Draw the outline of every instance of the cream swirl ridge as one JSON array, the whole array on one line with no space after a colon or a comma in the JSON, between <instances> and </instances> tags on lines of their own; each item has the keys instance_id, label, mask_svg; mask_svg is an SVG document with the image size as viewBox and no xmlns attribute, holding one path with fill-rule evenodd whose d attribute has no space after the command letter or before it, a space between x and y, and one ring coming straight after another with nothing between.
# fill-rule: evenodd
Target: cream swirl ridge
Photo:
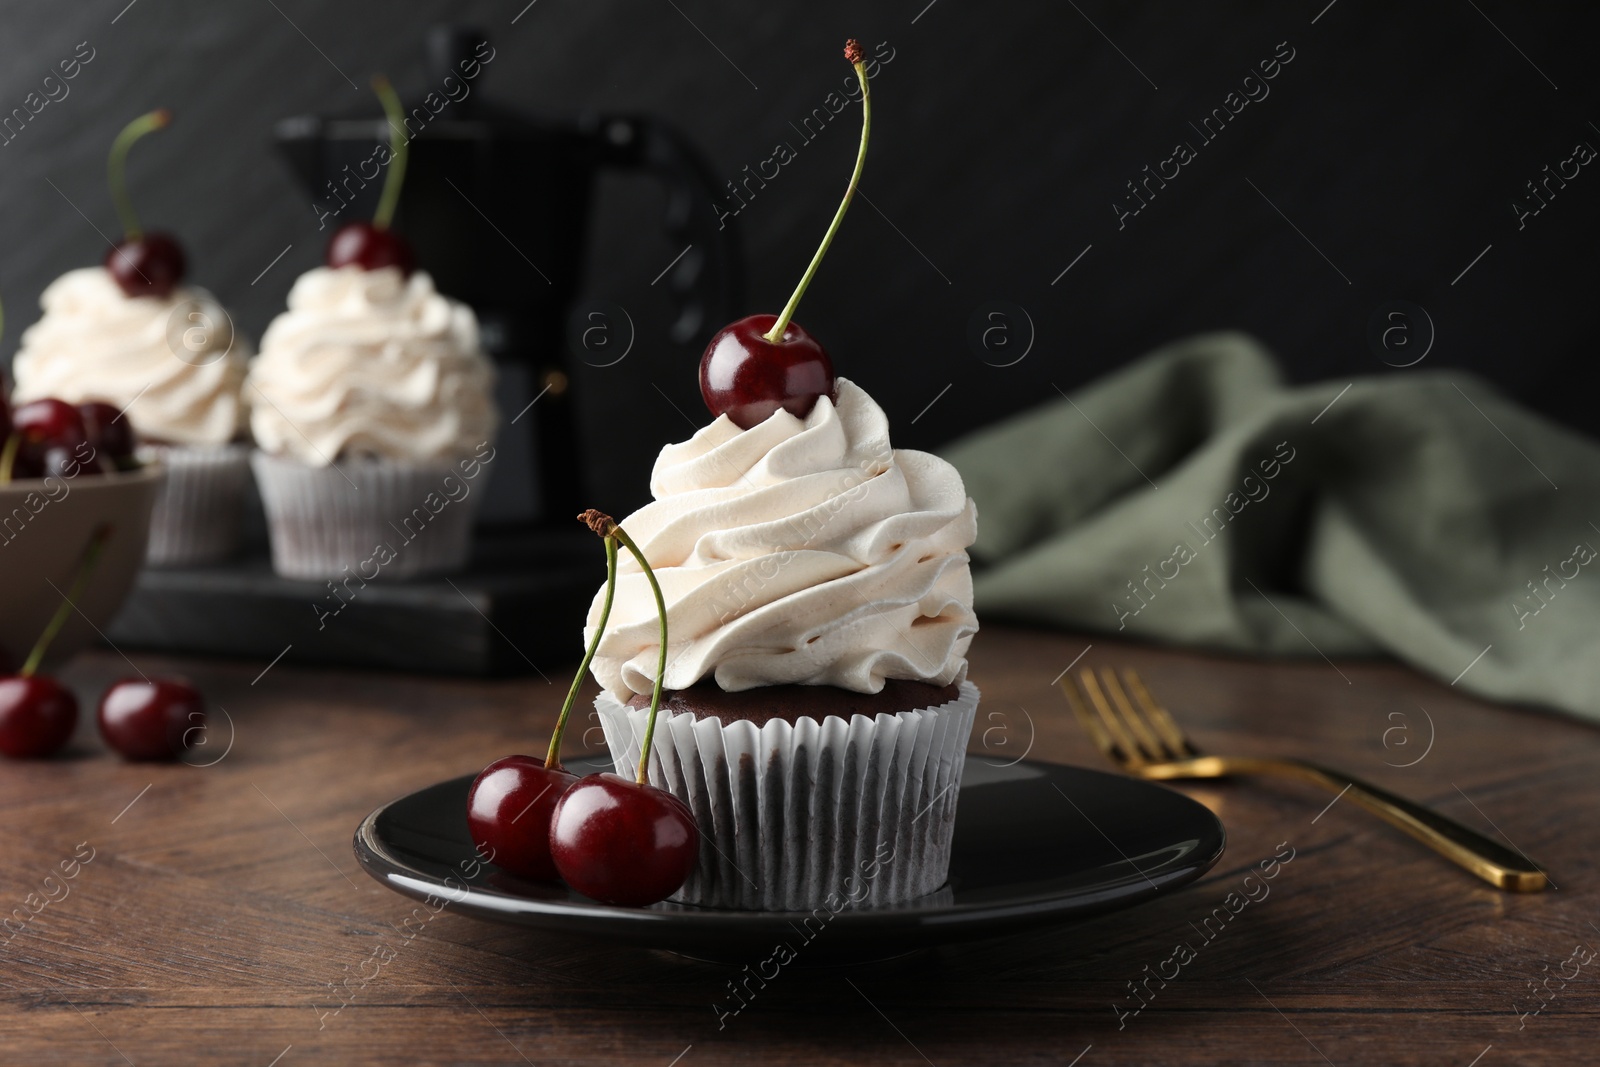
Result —
<instances>
[{"instance_id":1,"label":"cream swirl ridge","mask_svg":"<svg viewBox=\"0 0 1600 1067\"><path fill-rule=\"evenodd\" d=\"M232 440L242 430L243 414L240 391L251 349L248 340L234 331L227 313L204 291L182 286L165 297L127 297L102 266L72 270L52 282L41 295L42 317L23 333L13 367L18 402L53 397L75 404L98 400L124 409L137 432L148 440L179 444L221 444Z\"/></svg>"},{"instance_id":2,"label":"cream swirl ridge","mask_svg":"<svg viewBox=\"0 0 1600 1067\"><path fill-rule=\"evenodd\" d=\"M439 294L425 271L404 278L398 269L318 268L301 275L290 292L288 309L273 320L262 340L261 353L251 365L246 392L254 435L263 451L289 455L312 466L324 466L343 455L418 460L466 455L494 436L498 418L492 395L494 369L481 349L476 317L468 306Z\"/></svg>"},{"instance_id":3,"label":"cream swirl ridge","mask_svg":"<svg viewBox=\"0 0 1600 1067\"><path fill-rule=\"evenodd\" d=\"M977 627L967 549L976 536L976 510L954 468L934 455L890 448L887 417L863 390L841 377L835 402L821 397L804 421L782 410L746 431L722 416L688 440L662 449L652 476L653 501L621 523L645 554L661 585L669 616L667 689L682 689L710 677L726 692L788 683L825 685L875 694L890 677L943 685L966 678L966 653ZM655 602L642 569L624 552L612 618L591 667L595 678L618 699L652 690L659 648ZM603 598L603 588L592 603L584 637L591 638Z\"/></svg>"}]
</instances>

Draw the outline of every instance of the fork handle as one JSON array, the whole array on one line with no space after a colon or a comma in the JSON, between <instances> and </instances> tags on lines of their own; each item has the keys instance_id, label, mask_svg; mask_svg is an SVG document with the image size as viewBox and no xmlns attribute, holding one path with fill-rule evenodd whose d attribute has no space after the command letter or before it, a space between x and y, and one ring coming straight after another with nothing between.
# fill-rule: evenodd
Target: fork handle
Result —
<instances>
[{"instance_id":1,"label":"fork handle","mask_svg":"<svg viewBox=\"0 0 1600 1067\"><path fill-rule=\"evenodd\" d=\"M1143 772L1148 777L1172 778L1224 776L1238 774L1265 774L1311 782L1350 799L1477 876L1502 889L1518 892L1537 892L1547 887L1547 874L1524 855L1426 807L1331 768L1300 760L1245 757L1201 757L1180 762L1146 767Z\"/></svg>"}]
</instances>

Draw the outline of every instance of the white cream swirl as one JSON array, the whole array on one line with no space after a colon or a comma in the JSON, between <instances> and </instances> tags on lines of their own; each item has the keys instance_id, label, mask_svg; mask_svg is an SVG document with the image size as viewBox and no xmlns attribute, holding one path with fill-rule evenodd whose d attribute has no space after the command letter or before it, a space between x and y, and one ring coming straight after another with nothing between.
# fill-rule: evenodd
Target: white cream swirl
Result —
<instances>
[{"instance_id":1,"label":"white cream swirl","mask_svg":"<svg viewBox=\"0 0 1600 1067\"><path fill-rule=\"evenodd\" d=\"M747 431L722 416L685 442L663 448L651 476L654 501L621 522L652 565L668 608L669 645L664 687L681 690L709 676L726 692L787 683L827 685L867 693L879 692L888 678L919 680L941 685L965 679L967 647L977 629L967 549L976 536L976 511L955 468L931 454L890 448L886 415L863 390L840 377L836 403L822 397L804 421L782 410ZM660 642L655 602L642 568L623 551L611 620L591 666L594 677L616 698L652 691ZM592 603L584 638L590 639L605 596L603 587Z\"/></svg>"},{"instance_id":2,"label":"white cream swirl","mask_svg":"<svg viewBox=\"0 0 1600 1067\"><path fill-rule=\"evenodd\" d=\"M493 398L494 369L481 348L476 317L468 306L438 294L429 275L419 271L405 279L396 267L370 271L356 267L316 268L299 277L290 292L287 310L276 317L262 338L261 355L252 363L245 394L251 408L251 426L259 446L269 453L289 455L312 466L325 466L340 457L371 456L410 460L442 459L468 454L495 435L498 417Z\"/></svg>"},{"instance_id":3,"label":"white cream swirl","mask_svg":"<svg viewBox=\"0 0 1600 1067\"><path fill-rule=\"evenodd\" d=\"M248 339L236 333L226 312L204 291L181 286L165 297L125 295L103 266L71 270L51 283L41 295L42 318L23 332L13 368L17 401L54 397L75 404L98 400L124 409L135 430L147 440L180 444L223 444L239 435L244 417L240 393L251 348Z\"/></svg>"}]
</instances>

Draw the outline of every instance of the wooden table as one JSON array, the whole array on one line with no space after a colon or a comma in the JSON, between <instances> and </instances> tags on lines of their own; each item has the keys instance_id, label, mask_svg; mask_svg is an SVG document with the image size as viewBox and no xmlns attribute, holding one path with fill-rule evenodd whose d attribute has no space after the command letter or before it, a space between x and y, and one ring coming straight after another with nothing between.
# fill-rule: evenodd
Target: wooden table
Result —
<instances>
[{"instance_id":1,"label":"wooden table","mask_svg":"<svg viewBox=\"0 0 1600 1067\"><path fill-rule=\"evenodd\" d=\"M1600 946L1596 813L1600 810L1600 738L1592 727L1534 712L1491 706L1390 663L1262 663L1123 645L1096 636L1084 662L1135 665L1207 748L1318 757L1506 837L1548 866L1558 890L1513 896L1487 887L1351 805L1306 788L1258 781L1180 787L1217 811L1230 831L1227 855L1202 881L1150 904L1068 927L942 949L862 968L790 968L721 1031L713 1009L733 971L679 959L490 926L445 912L400 934L414 906L359 871L348 845L360 817L392 797L515 751L541 749L571 667L541 662L552 681L479 682L297 668L292 653L275 665L133 657L144 672L187 672L231 718L237 733L229 754L207 769L124 764L104 751L87 713L68 759L1 767L0 898L8 911L45 892L55 898L0 950L0 1062L10 1064L613 1063L692 1067L708 1063L1043 1064L1511 1064L1595 1062L1600 965L1567 962ZM1031 757L1101 766L1051 684L1089 639L990 626L974 645L972 676L985 693L973 745L1008 759L1032 742ZM1134 1017L1129 984L1157 967L1280 841L1295 849L1264 899L1246 908ZM88 707L106 682L133 671L119 653L85 654L66 675ZM386 942L395 956L374 978L368 960Z\"/></svg>"}]
</instances>

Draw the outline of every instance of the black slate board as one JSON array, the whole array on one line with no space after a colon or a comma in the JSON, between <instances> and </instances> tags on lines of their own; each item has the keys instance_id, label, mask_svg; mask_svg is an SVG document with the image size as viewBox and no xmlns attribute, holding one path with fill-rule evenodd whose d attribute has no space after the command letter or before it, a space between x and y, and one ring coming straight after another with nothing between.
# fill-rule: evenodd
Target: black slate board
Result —
<instances>
[{"instance_id":1,"label":"black slate board","mask_svg":"<svg viewBox=\"0 0 1600 1067\"><path fill-rule=\"evenodd\" d=\"M604 555L596 538L580 526L569 530L532 530L479 534L470 567L459 574L399 581L378 579L339 606L327 584L276 577L264 556L199 568L146 570L105 636L117 647L189 654L198 653L270 660L282 655L291 662L481 676L533 674L581 657L581 625L591 597L605 580Z\"/></svg>"}]
</instances>

